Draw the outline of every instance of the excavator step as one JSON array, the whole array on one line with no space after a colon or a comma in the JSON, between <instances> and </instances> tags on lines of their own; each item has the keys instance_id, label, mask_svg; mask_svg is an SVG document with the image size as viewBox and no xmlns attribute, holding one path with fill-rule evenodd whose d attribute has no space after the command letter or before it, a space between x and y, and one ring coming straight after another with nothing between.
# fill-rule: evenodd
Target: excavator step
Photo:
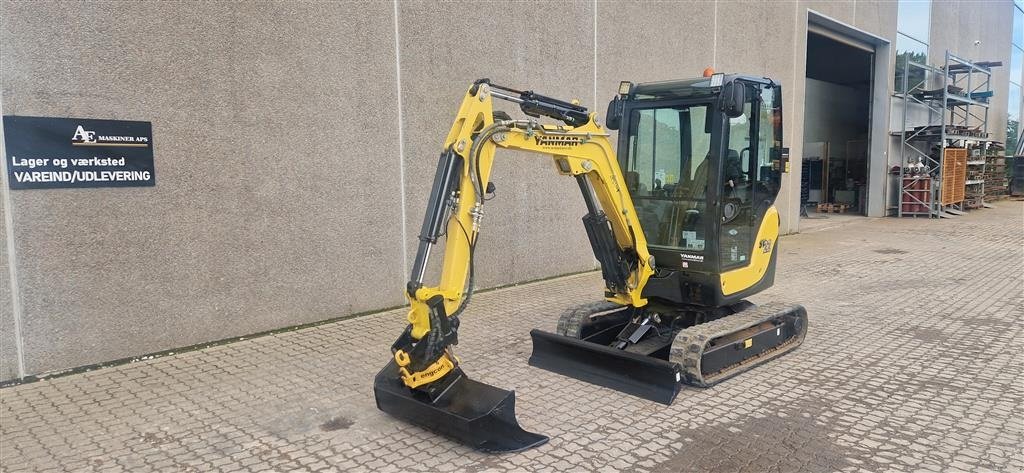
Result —
<instances>
[{"instance_id":1,"label":"excavator step","mask_svg":"<svg viewBox=\"0 0 1024 473\"><path fill-rule=\"evenodd\" d=\"M441 384L432 396L424 392L406 387L400 377L397 365L392 361L375 377L374 390L377 407L382 411L403 420L449 437L482 451L496 453L521 451L544 444L549 440L547 436L526 431L516 421L514 392L502 389L470 379L458 368L436 383Z\"/></svg>"}]
</instances>

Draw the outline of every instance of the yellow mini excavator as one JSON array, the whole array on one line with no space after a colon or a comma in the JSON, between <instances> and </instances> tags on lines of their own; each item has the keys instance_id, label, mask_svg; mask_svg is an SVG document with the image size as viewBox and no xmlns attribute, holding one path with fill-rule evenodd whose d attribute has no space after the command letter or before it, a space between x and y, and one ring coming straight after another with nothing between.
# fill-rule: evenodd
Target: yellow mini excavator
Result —
<instances>
[{"instance_id":1,"label":"yellow mini excavator","mask_svg":"<svg viewBox=\"0 0 1024 473\"><path fill-rule=\"evenodd\" d=\"M796 348L803 340L808 323L802 306L756 306L744 299L773 285L780 217L773 203L779 191L781 174L788 171L788 150L782 147L782 88L771 79L709 73L694 79L635 84L623 81L608 108L604 124L576 102L568 102L479 80L469 88L441 152L406 293L410 302L409 325L392 346L393 359L375 378L375 399L380 410L486 451L517 451L545 443L548 437L523 430L516 421L514 393L467 378L453 352L461 315L473 294L474 255L485 202L495 194L490 176L496 149L503 148L550 155L559 174L575 177L588 211L582 219L605 283L604 300L567 309L557 321L557 334L534 330L531 365L666 404L671 404L682 384L707 387ZM445 241L440 281L435 287L423 283L430 250L443 236ZM515 119L492 107L495 99L513 102L531 119ZM612 148L608 130L618 130L618 157ZM556 120L558 124L540 124L540 117Z\"/></svg>"}]
</instances>

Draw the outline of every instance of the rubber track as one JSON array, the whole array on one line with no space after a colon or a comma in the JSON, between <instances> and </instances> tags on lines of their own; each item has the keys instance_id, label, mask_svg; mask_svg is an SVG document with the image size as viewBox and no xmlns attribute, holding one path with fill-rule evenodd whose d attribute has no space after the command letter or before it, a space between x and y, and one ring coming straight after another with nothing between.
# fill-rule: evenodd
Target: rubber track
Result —
<instances>
[{"instance_id":1,"label":"rubber track","mask_svg":"<svg viewBox=\"0 0 1024 473\"><path fill-rule=\"evenodd\" d=\"M619 310L625 307L608 301L599 301L597 302L583 304L568 308L559 317L556 330L557 334L574 338L580 338L580 333L585 321L588 321L591 315Z\"/></svg>"},{"instance_id":2,"label":"rubber track","mask_svg":"<svg viewBox=\"0 0 1024 473\"><path fill-rule=\"evenodd\" d=\"M805 336L807 328L806 316L804 316L798 334L782 344L754 357L733 365L721 371L707 375L702 375L700 361L709 342L714 339L754 326L772 319L783 313L793 310L795 306L779 304L769 304L753 307L719 319L687 328L677 334L670 351L670 361L677 363L683 368L684 381L688 384L700 387L709 387L767 361L775 358L791 351L801 344Z\"/></svg>"}]
</instances>

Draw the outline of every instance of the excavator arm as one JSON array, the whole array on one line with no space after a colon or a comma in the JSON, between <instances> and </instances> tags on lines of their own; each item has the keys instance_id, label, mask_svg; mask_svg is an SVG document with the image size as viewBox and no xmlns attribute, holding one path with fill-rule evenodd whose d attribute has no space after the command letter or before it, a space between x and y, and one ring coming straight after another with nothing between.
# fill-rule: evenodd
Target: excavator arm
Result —
<instances>
[{"instance_id":1,"label":"excavator arm","mask_svg":"<svg viewBox=\"0 0 1024 473\"><path fill-rule=\"evenodd\" d=\"M606 299L617 304L640 307L647 303L640 293L653 272L653 261L606 131L584 107L533 93L495 85L484 79L475 82L466 93L443 147L420 234L418 247L406 293L410 306L407 327L392 347L394 361L380 374L375 385L379 408L441 431L484 449L513 450L530 447L520 444L538 441L536 437L502 446L496 445L524 432L512 417L505 430L519 431L498 433L503 429L450 428L452 412L443 409L455 400L452 387L459 383L463 391L469 381L461 371L451 348L457 343L458 317L468 304L474 289L474 252L483 220L485 203L495 188L489 179L498 148L545 154L552 158L558 173L576 178L588 210L583 222L606 283ZM513 120L493 107L495 98L517 103L528 116L554 118L565 125L540 124L535 119ZM437 286L425 285L424 280L432 248L444 237L444 249L440 277ZM480 409L468 416L492 422L512 395L497 395L497 404ZM391 397L407 395L418 401L387 400ZM482 429L501 439L486 439ZM463 396L479 399L484 397L477 392ZM471 439L466 437L466 429L474 431ZM476 386L476 390L497 388ZM465 411L454 417L467 417Z\"/></svg>"},{"instance_id":2,"label":"excavator arm","mask_svg":"<svg viewBox=\"0 0 1024 473\"><path fill-rule=\"evenodd\" d=\"M560 174L575 177L589 210L583 220L596 257L601 264L606 284L606 297L610 302L637 307L647 304L640 291L653 272L643 233L606 132L583 107L527 92L522 92L491 84L483 79L474 83L465 96L455 121L444 144L419 239L419 244L407 290L410 305L408 329L394 350L407 387L414 388L439 379L458 365L446 348L456 343L457 317L469 302L473 289L473 256L489 193L491 171L497 148L546 154L552 157ZM533 120L496 119L493 104L495 97L520 104L525 113L553 117L565 122L566 126L542 125ZM440 280L437 286L424 286L425 272L432 247L438 244L443 234L445 238ZM425 338L429 348L415 349Z\"/></svg>"}]
</instances>

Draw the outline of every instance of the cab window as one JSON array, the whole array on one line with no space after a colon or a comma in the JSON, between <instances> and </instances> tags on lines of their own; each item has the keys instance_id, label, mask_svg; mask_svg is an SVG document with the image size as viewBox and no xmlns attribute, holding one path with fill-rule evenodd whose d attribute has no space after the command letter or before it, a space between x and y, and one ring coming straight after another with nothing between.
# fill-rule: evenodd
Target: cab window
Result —
<instances>
[{"instance_id":1,"label":"cab window","mask_svg":"<svg viewBox=\"0 0 1024 473\"><path fill-rule=\"evenodd\" d=\"M711 171L708 159L711 142L711 126L712 106L708 102L659 108L645 108L632 110L628 140L628 153L623 165L625 178L649 246L701 253L705 247L704 214L707 207L706 202L707 184Z\"/></svg>"}]
</instances>

